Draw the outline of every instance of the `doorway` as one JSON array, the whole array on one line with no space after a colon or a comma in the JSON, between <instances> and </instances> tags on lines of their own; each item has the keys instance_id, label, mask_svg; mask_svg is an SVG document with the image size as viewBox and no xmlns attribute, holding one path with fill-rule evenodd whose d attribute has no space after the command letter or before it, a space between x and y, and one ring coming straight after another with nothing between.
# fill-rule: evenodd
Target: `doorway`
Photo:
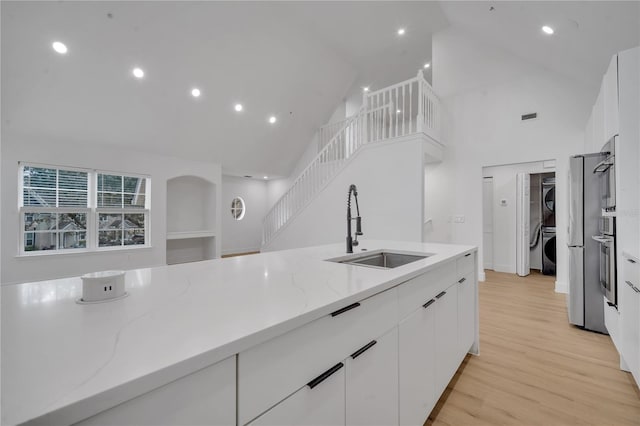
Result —
<instances>
[{"instance_id":1,"label":"doorway","mask_svg":"<svg viewBox=\"0 0 640 426\"><path fill-rule=\"evenodd\" d=\"M555 209L555 160L542 161L483 167L483 268L500 272L517 273L524 276L529 274L531 270L550 275L555 275L556 250Z\"/></svg>"},{"instance_id":2,"label":"doorway","mask_svg":"<svg viewBox=\"0 0 640 426\"><path fill-rule=\"evenodd\" d=\"M555 173L550 173L535 173L530 175L531 179L531 213L530 228L531 232L530 253L530 260L531 268L539 271L545 275L556 275L556 215L555 211L556 199L556 188Z\"/></svg>"}]
</instances>

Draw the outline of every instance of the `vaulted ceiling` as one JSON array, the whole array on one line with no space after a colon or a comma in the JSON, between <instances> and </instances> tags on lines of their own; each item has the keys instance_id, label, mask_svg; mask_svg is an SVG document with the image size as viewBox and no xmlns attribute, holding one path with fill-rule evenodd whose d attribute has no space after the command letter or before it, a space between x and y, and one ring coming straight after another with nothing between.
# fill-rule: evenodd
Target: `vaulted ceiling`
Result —
<instances>
[{"instance_id":1,"label":"vaulted ceiling","mask_svg":"<svg viewBox=\"0 0 640 426\"><path fill-rule=\"evenodd\" d=\"M202 2L198 1L134 2L107 1L85 2L0 2L2 17L2 134L57 139L219 162L226 173L288 176L318 127L325 123L339 103L365 83L377 88L411 77L431 55L431 34L452 25L538 65L575 78L589 86L597 86L612 53L640 44L640 2L488 1L452 2ZM50 45L55 40L63 41L70 49L66 55L55 54ZM552 25L557 32L551 39L540 33L540 25ZM130 74L135 65L145 69L145 78L139 81ZM197 100L189 95L194 86L203 93ZM240 101L244 107L243 113L235 113L233 106ZM266 122L271 115L278 117L275 126ZM405 27L406 35L397 37L396 30Z\"/></svg>"},{"instance_id":2,"label":"vaulted ceiling","mask_svg":"<svg viewBox=\"0 0 640 426\"><path fill-rule=\"evenodd\" d=\"M450 24L460 27L473 36L504 49L517 56L537 65L559 73L579 81L588 86L598 86L612 56L619 51L640 45L640 1L441 1L440 5ZM540 30L543 25L551 26L555 32L551 37Z\"/></svg>"},{"instance_id":3,"label":"vaulted ceiling","mask_svg":"<svg viewBox=\"0 0 640 426\"><path fill-rule=\"evenodd\" d=\"M2 105L3 133L46 138L50 135L84 144L104 144L119 148L221 162L224 171L231 174L288 175L318 127L325 123L356 81L369 78L368 84L378 87L413 76L431 53L431 33L447 25L437 3L395 2L137 2L2 2ZM68 54L59 56L50 46L57 39L68 46ZM146 75L140 81L131 74L134 65L143 69ZM194 86L203 93L197 100L189 94ZM397 37L399 26L408 30L404 37ZM234 112L234 104L243 103L244 111ZM274 126L266 122L272 114L278 119Z\"/></svg>"}]
</instances>

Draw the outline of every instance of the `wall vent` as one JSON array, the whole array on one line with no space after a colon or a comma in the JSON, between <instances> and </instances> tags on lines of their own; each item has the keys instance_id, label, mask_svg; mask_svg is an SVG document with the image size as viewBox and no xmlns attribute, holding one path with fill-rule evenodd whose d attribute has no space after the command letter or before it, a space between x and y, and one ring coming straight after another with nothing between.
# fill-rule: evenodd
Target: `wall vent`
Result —
<instances>
[{"instance_id":1,"label":"wall vent","mask_svg":"<svg viewBox=\"0 0 640 426\"><path fill-rule=\"evenodd\" d=\"M536 119L537 117L537 113L528 113L530 114L525 114L521 116L521 120L523 121L532 119Z\"/></svg>"}]
</instances>

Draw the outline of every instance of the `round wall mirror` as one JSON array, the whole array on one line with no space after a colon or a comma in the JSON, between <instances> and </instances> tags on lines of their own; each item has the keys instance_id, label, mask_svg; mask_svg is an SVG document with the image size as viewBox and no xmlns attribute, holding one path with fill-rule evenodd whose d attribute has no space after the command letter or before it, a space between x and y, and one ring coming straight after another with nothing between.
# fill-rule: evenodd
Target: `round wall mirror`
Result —
<instances>
[{"instance_id":1,"label":"round wall mirror","mask_svg":"<svg viewBox=\"0 0 640 426\"><path fill-rule=\"evenodd\" d=\"M242 220L245 214L245 204L244 200L240 197L237 197L232 200L231 207L231 213L234 219L237 220Z\"/></svg>"}]
</instances>

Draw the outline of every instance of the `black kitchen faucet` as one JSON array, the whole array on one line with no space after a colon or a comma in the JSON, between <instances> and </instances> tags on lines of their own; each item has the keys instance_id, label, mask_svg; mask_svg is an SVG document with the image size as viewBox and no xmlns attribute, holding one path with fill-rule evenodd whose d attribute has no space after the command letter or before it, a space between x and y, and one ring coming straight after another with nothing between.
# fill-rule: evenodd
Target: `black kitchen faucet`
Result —
<instances>
[{"instance_id":1,"label":"black kitchen faucet","mask_svg":"<svg viewBox=\"0 0 640 426\"><path fill-rule=\"evenodd\" d=\"M361 217L360 217L357 194L357 189L355 185L351 184L349 188L348 200L347 209L347 227L346 250L347 253L353 253L353 247L358 245L359 243L357 239L358 235L363 235L361 228ZM351 210L351 194L353 193L355 199L357 216L352 219ZM355 237L356 238L352 239L351 232L351 223L354 218L356 221L356 228Z\"/></svg>"}]
</instances>

